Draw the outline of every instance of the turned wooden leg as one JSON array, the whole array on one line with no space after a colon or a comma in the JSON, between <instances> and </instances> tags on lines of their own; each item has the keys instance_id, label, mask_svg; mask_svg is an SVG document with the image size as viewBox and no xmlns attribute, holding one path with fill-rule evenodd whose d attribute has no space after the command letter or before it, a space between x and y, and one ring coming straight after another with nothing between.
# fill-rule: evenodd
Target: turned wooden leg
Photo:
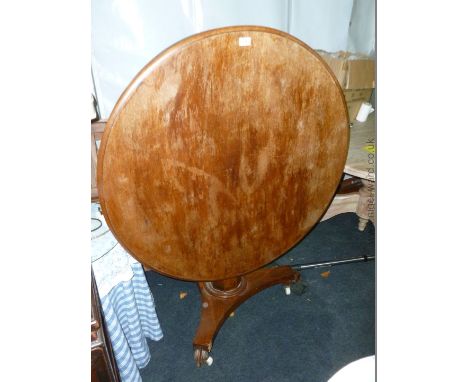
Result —
<instances>
[{"instance_id":1,"label":"turned wooden leg","mask_svg":"<svg viewBox=\"0 0 468 382\"><path fill-rule=\"evenodd\" d=\"M375 184L373 181L362 179L363 186L359 189L359 199L356 213L359 218L358 229L363 232L368 222L370 219L373 223L375 220Z\"/></svg>"},{"instance_id":2,"label":"turned wooden leg","mask_svg":"<svg viewBox=\"0 0 468 382\"><path fill-rule=\"evenodd\" d=\"M226 319L236 308L253 295L273 285L282 283L286 286L299 280L300 274L287 265L273 268L263 268L238 278L217 281L215 282L202 282L198 283L200 291L202 305L199 325L195 336L193 340L195 362L198 367L205 363L211 364L212 359L209 355L213 345L214 338Z\"/></svg>"},{"instance_id":3,"label":"turned wooden leg","mask_svg":"<svg viewBox=\"0 0 468 382\"><path fill-rule=\"evenodd\" d=\"M359 218L358 227L359 231L364 231L365 228L367 224L368 220L369 219Z\"/></svg>"}]
</instances>

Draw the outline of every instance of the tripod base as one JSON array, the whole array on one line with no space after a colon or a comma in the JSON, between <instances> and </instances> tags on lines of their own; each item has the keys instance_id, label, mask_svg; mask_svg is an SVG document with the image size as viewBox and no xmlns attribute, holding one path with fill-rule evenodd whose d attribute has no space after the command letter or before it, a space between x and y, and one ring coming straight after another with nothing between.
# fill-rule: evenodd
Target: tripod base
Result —
<instances>
[{"instance_id":1,"label":"tripod base","mask_svg":"<svg viewBox=\"0 0 468 382\"><path fill-rule=\"evenodd\" d=\"M276 284L283 284L287 287L292 283L298 281L300 277L299 273L288 266L282 266L273 268L263 268L238 278L224 280L213 282L202 282L198 283L201 296L202 305L200 317L200 322L195 336L193 340L194 352L194 357L197 367L206 364L210 365L213 361L209 354L212 348L214 339L218 331L230 314L240 305L249 298L259 292L267 288Z\"/></svg>"}]
</instances>

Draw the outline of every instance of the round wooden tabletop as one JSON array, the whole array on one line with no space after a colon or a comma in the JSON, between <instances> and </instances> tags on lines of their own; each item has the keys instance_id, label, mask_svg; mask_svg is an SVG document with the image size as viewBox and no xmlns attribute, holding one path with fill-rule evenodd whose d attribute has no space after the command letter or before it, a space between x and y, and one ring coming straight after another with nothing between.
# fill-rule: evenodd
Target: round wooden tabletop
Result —
<instances>
[{"instance_id":1,"label":"round wooden tabletop","mask_svg":"<svg viewBox=\"0 0 468 382\"><path fill-rule=\"evenodd\" d=\"M349 141L349 124L344 97L336 79L317 53L299 40L283 32L263 27L244 26L223 28L194 35L172 46L153 59L132 81L117 103L110 117L100 146L98 162L98 182L100 202L109 227L125 249L140 262L166 275L193 281L219 280L243 275L271 262L296 244L318 221L330 202L343 173Z\"/></svg>"}]
</instances>

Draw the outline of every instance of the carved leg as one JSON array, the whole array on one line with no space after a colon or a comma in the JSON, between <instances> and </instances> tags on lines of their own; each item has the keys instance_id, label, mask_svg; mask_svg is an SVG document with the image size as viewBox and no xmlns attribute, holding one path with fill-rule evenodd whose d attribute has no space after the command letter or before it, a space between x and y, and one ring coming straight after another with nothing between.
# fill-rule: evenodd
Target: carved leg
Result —
<instances>
[{"instance_id":1,"label":"carved leg","mask_svg":"<svg viewBox=\"0 0 468 382\"><path fill-rule=\"evenodd\" d=\"M202 304L199 326L193 341L194 351L194 357L198 368L204 363L211 364L212 360L209 356L216 334L227 318L236 308L253 295L273 285L282 283L286 286L299 280L300 276L298 272L287 266L281 266L274 268L263 268L236 279L231 279L212 282L202 282L198 283L200 291Z\"/></svg>"},{"instance_id":2,"label":"carved leg","mask_svg":"<svg viewBox=\"0 0 468 382\"><path fill-rule=\"evenodd\" d=\"M375 183L368 180L362 179L363 186L359 189L359 199L356 213L359 218L358 229L363 232L368 222L370 219L373 223L375 220Z\"/></svg>"}]
</instances>

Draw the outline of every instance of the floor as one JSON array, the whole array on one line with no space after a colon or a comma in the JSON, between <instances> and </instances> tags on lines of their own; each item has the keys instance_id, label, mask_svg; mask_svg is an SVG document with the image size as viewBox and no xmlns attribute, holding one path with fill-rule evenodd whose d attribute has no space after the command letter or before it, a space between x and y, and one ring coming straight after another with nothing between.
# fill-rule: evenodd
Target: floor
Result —
<instances>
[{"instance_id":1,"label":"floor","mask_svg":"<svg viewBox=\"0 0 468 382\"><path fill-rule=\"evenodd\" d=\"M293 381L326 381L337 371L350 362L375 353L375 262L371 261L303 271L301 275L306 288L302 295L291 294L287 297L282 286L275 286L264 291L247 301L236 310L234 316L228 319L217 335L212 352L214 362L211 367L195 368L191 341L198 323L200 305L197 284L168 278L153 272L146 272L148 282L153 293L164 337L160 342L148 341L152 360L141 372L143 382L164 381L253 381L257 382L278 381L284 382ZM276 261L280 264L294 264L374 254L375 248L374 226L370 222L363 233L357 230L358 217L354 214L347 212L319 224L293 249Z\"/></svg>"}]
</instances>

